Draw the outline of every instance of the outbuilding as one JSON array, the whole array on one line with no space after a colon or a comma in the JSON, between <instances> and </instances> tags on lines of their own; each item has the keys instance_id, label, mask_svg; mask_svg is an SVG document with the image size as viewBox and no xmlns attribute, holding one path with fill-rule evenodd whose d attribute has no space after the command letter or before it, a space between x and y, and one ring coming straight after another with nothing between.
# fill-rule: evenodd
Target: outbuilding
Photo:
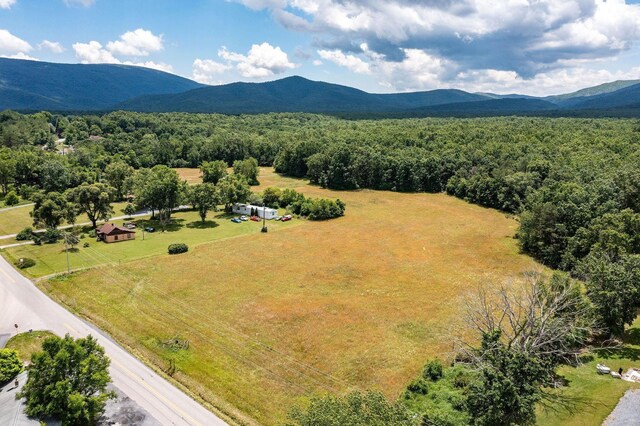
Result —
<instances>
[{"instance_id":1,"label":"outbuilding","mask_svg":"<svg viewBox=\"0 0 640 426\"><path fill-rule=\"evenodd\" d=\"M273 219L278 216L278 210L266 207L247 204L236 203L232 207L232 212L238 214L246 215L255 216L269 220Z\"/></svg>"},{"instance_id":2,"label":"outbuilding","mask_svg":"<svg viewBox=\"0 0 640 426\"><path fill-rule=\"evenodd\" d=\"M124 241L133 240L135 239L135 231L122 227L117 226L112 223L108 222L96 229L96 235L98 240L108 243Z\"/></svg>"}]
</instances>

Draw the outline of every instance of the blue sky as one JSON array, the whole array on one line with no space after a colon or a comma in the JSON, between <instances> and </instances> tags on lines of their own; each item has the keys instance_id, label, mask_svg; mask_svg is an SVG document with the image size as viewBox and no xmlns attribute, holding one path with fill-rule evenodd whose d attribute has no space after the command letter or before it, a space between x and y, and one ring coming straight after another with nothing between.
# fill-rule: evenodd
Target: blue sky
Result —
<instances>
[{"instance_id":1,"label":"blue sky","mask_svg":"<svg viewBox=\"0 0 640 426\"><path fill-rule=\"evenodd\" d=\"M373 92L428 90L438 88L458 88L474 92L521 93L540 95L561 93L613 80L640 78L640 6L637 1L607 0L201 0L0 0L0 56L73 63L123 63L161 69L209 84L219 84L237 81L265 81L293 75L349 85Z\"/></svg>"}]
</instances>

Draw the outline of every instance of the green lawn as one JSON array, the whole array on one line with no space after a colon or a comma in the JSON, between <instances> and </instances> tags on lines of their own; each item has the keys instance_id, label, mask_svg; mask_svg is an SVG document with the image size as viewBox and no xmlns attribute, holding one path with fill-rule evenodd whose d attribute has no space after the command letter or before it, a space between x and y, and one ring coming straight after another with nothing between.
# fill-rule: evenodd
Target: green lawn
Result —
<instances>
[{"instance_id":1,"label":"green lawn","mask_svg":"<svg viewBox=\"0 0 640 426\"><path fill-rule=\"evenodd\" d=\"M24 206L19 208L4 211L0 211L0 235L16 234L26 227L33 227L33 222L30 214L33 210L33 206ZM122 209L126 206L126 202L112 203L114 211L114 217L123 216ZM89 222L88 217L83 213L76 218L76 223L82 223Z\"/></svg>"},{"instance_id":2,"label":"green lawn","mask_svg":"<svg viewBox=\"0 0 640 426\"><path fill-rule=\"evenodd\" d=\"M250 221L237 224L229 220L232 216L220 212L209 214L209 220L202 224L197 212L188 211L174 213L173 222L165 232L161 232L158 222L139 218L133 221L138 224L135 240L109 244L97 241L89 236L81 239L76 251L69 253L70 269L85 268L105 264L117 264L150 256L166 254L167 246L172 243L185 243L192 246L206 242L250 234L259 234L262 224ZM66 254L62 242L54 244L30 245L15 247L3 250L4 255L13 262L17 259L25 257L36 260L36 266L21 271L27 276L38 277L66 271ZM301 219L288 222L268 221L269 232L303 223ZM141 229L145 226L154 226L157 232L151 233L145 232L144 237ZM14 240L5 240L8 245ZM90 247L83 247L86 242Z\"/></svg>"},{"instance_id":3,"label":"green lawn","mask_svg":"<svg viewBox=\"0 0 640 426\"><path fill-rule=\"evenodd\" d=\"M14 234L25 228L25 227L32 226L32 219L29 213L33 210L31 206L25 206L18 208L0 212L0 235Z\"/></svg>"},{"instance_id":4,"label":"green lawn","mask_svg":"<svg viewBox=\"0 0 640 426\"><path fill-rule=\"evenodd\" d=\"M21 360L25 362L30 360L33 353L41 350L44 339L56 335L48 331L34 331L32 332L27 332L18 334L10 339L7 343L6 348L17 350Z\"/></svg>"},{"instance_id":5,"label":"green lawn","mask_svg":"<svg viewBox=\"0 0 640 426\"><path fill-rule=\"evenodd\" d=\"M538 424L546 426L596 426L601 425L603 421L612 411L626 390L638 385L617 379L607 375L600 375L596 373L596 365L601 362L616 372L621 366L625 371L631 367L640 367L640 318L627 331L624 341L624 345L618 349L605 351L605 350L594 351L584 357L587 361L579 367L562 367L558 372L568 380L568 385L561 390L560 394L568 398L577 399L577 404L572 412L562 411L558 412L539 410Z\"/></svg>"}]
</instances>

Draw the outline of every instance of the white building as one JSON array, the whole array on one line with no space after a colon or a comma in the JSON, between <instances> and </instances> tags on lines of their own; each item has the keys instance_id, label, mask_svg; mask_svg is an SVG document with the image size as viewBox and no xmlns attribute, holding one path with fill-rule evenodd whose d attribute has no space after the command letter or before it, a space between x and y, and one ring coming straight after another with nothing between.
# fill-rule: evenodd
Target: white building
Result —
<instances>
[{"instance_id":1,"label":"white building","mask_svg":"<svg viewBox=\"0 0 640 426\"><path fill-rule=\"evenodd\" d=\"M237 203L232 206L232 212L237 214L248 215L256 215L263 219L263 217L268 220L273 219L278 216L278 210L266 207L258 206L247 204L241 204Z\"/></svg>"}]
</instances>

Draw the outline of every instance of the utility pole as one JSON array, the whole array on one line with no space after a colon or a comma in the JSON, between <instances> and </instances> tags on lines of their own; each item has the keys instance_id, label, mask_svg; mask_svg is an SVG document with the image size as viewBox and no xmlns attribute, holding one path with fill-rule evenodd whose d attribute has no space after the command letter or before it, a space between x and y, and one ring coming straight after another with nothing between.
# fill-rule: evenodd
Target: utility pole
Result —
<instances>
[{"instance_id":1,"label":"utility pole","mask_svg":"<svg viewBox=\"0 0 640 426\"><path fill-rule=\"evenodd\" d=\"M264 233L268 232L268 230L266 226L266 209L264 201L263 203L263 226L261 232L265 232Z\"/></svg>"},{"instance_id":2,"label":"utility pole","mask_svg":"<svg viewBox=\"0 0 640 426\"><path fill-rule=\"evenodd\" d=\"M65 247L67 266L67 273L70 274L69 252L68 243L68 233L65 232L64 237Z\"/></svg>"}]
</instances>

